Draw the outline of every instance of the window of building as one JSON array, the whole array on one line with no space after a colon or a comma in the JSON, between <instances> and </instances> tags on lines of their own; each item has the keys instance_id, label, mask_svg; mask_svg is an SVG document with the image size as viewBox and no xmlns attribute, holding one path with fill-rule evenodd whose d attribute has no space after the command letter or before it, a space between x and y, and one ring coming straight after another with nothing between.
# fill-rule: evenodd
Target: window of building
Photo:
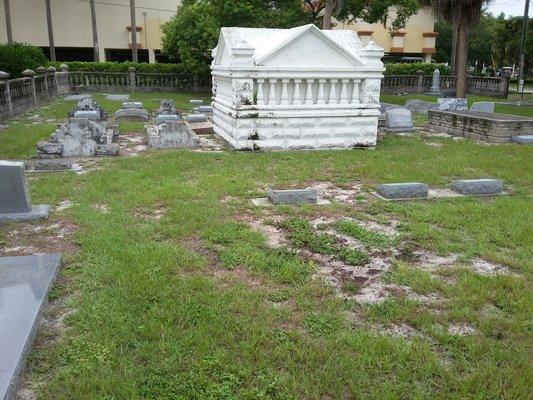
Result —
<instances>
[{"instance_id":1,"label":"window of building","mask_svg":"<svg viewBox=\"0 0 533 400\"><path fill-rule=\"evenodd\" d=\"M132 49L105 49L105 55L107 61L115 61L117 62L132 61ZM138 49L138 61L148 63L149 59L148 50L144 49Z\"/></svg>"}]
</instances>

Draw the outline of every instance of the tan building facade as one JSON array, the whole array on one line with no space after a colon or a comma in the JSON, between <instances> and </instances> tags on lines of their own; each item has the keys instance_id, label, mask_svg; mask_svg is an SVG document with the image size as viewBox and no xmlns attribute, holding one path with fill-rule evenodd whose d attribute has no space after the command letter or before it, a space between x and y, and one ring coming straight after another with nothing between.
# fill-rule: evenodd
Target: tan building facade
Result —
<instances>
[{"instance_id":1,"label":"tan building facade","mask_svg":"<svg viewBox=\"0 0 533 400\"><path fill-rule=\"evenodd\" d=\"M409 18L404 29L391 33L390 29L390 24L370 24L363 21L359 21L354 24L349 24L338 22L335 25L335 29L351 29L357 32L361 40L365 43L372 40L385 50L386 56L389 60L412 61L423 61L427 63L431 62L432 56L436 51L435 47L435 43L438 33L434 32L434 16L431 8L423 8L416 14ZM392 6L389 15L389 21L394 20L396 11Z\"/></svg>"},{"instance_id":2,"label":"tan building facade","mask_svg":"<svg viewBox=\"0 0 533 400\"><path fill-rule=\"evenodd\" d=\"M93 35L89 0L50 0L53 31L57 61L79 60L93 61ZM122 61L131 59L131 37L130 0L95 0L95 6L98 36L98 44L101 61ZM137 38L139 53L139 61L148 62L155 62L160 49L162 36L161 25L175 15L180 1L176 0L136 0L136 12ZM13 41L29 43L41 47L47 52L49 46L45 4L45 0L9 0ZM4 3L0 5L0 42L7 43L7 35Z\"/></svg>"}]
</instances>

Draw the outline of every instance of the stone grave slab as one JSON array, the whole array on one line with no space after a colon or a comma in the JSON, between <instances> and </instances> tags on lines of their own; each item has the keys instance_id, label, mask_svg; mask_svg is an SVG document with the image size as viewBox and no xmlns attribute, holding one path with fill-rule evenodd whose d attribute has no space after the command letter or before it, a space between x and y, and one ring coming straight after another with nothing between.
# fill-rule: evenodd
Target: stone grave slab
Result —
<instances>
[{"instance_id":1,"label":"stone grave slab","mask_svg":"<svg viewBox=\"0 0 533 400\"><path fill-rule=\"evenodd\" d=\"M191 128L196 134L201 135L213 134L214 133L213 124L209 121L206 122L192 123L189 124Z\"/></svg>"},{"instance_id":2,"label":"stone grave slab","mask_svg":"<svg viewBox=\"0 0 533 400\"><path fill-rule=\"evenodd\" d=\"M74 100L79 101L77 100L82 100L85 98L92 98L92 96L88 94L72 94L64 97L63 99L67 101L67 100L70 101Z\"/></svg>"},{"instance_id":3,"label":"stone grave slab","mask_svg":"<svg viewBox=\"0 0 533 400\"><path fill-rule=\"evenodd\" d=\"M473 180L454 180L452 183L452 190L458 193L465 195L490 195L501 194L503 190L503 181L495 179L475 179Z\"/></svg>"},{"instance_id":4,"label":"stone grave slab","mask_svg":"<svg viewBox=\"0 0 533 400\"><path fill-rule=\"evenodd\" d=\"M406 102L404 107L410 110L415 113L420 114L427 115L429 110L433 110L438 108L438 104L434 102L431 102L422 100L418 100L414 99L416 100L411 100L407 102Z\"/></svg>"},{"instance_id":5,"label":"stone grave slab","mask_svg":"<svg viewBox=\"0 0 533 400\"><path fill-rule=\"evenodd\" d=\"M494 113L495 111L495 103L493 102L488 102L483 101L483 102L474 102L470 108L471 111L478 111L483 112Z\"/></svg>"},{"instance_id":6,"label":"stone grave slab","mask_svg":"<svg viewBox=\"0 0 533 400\"><path fill-rule=\"evenodd\" d=\"M519 135L511 136L511 142L519 144L533 144L533 134L531 135Z\"/></svg>"},{"instance_id":7,"label":"stone grave slab","mask_svg":"<svg viewBox=\"0 0 533 400\"><path fill-rule=\"evenodd\" d=\"M32 162L34 172L42 172L63 171L68 171L72 169L72 161L68 159L37 159Z\"/></svg>"},{"instance_id":8,"label":"stone grave slab","mask_svg":"<svg viewBox=\"0 0 533 400\"><path fill-rule=\"evenodd\" d=\"M202 113L213 113L213 107L211 106L205 105L201 105L197 107L197 113L201 114Z\"/></svg>"},{"instance_id":9,"label":"stone grave slab","mask_svg":"<svg viewBox=\"0 0 533 400\"><path fill-rule=\"evenodd\" d=\"M47 302L47 295L53 284L60 265L61 256L57 254L40 254L31 256L15 257L0 257L0 400L13 399L17 391L21 376L24 372L26 360L37 332L42 312Z\"/></svg>"},{"instance_id":10,"label":"stone grave slab","mask_svg":"<svg viewBox=\"0 0 533 400\"><path fill-rule=\"evenodd\" d=\"M5 161L0 161L0 223L11 222L15 222L40 219L48 217L50 210L49 205L42 205L32 206L25 179L25 166L23 162Z\"/></svg>"},{"instance_id":11,"label":"stone grave slab","mask_svg":"<svg viewBox=\"0 0 533 400\"><path fill-rule=\"evenodd\" d=\"M129 100L129 94L106 94L105 100L119 101L125 101Z\"/></svg>"},{"instance_id":12,"label":"stone grave slab","mask_svg":"<svg viewBox=\"0 0 533 400\"><path fill-rule=\"evenodd\" d=\"M443 111L459 111L468 110L467 104L467 100L464 98L438 98L437 101L438 106L438 110Z\"/></svg>"},{"instance_id":13,"label":"stone grave slab","mask_svg":"<svg viewBox=\"0 0 533 400\"><path fill-rule=\"evenodd\" d=\"M384 184L378 185L377 190L377 194L381 196L386 199L394 199L398 200L403 199L423 199L428 197L428 187L425 183L412 182L407 183L398 183Z\"/></svg>"},{"instance_id":14,"label":"stone grave slab","mask_svg":"<svg viewBox=\"0 0 533 400\"><path fill-rule=\"evenodd\" d=\"M311 189L289 189L287 190L270 190L268 194L268 198L272 204L317 204L317 194L315 190Z\"/></svg>"},{"instance_id":15,"label":"stone grave slab","mask_svg":"<svg viewBox=\"0 0 533 400\"><path fill-rule=\"evenodd\" d=\"M146 131L148 138L148 142L149 146L157 149L176 148L196 148L199 144L199 137L182 121L170 121L172 122L167 122L157 125L150 125L146 127Z\"/></svg>"},{"instance_id":16,"label":"stone grave slab","mask_svg":"<svg viewBox=\"0 0 533 400\"><path fill-rule=\"evenodd\" d=\"M141 102L123 102L122 107L124 109L143 109L143 103Z\"/></svg>"},{"instance_id":17,"label":"stone grave slab","mask_svg":"<svg viewBox=\"0 0 533 400\"><path fill-rule=\"evenodd\" d=\"M407 132L411 132L414 130L412 116L411 110L399 108L394 109L386 110L385 131L390 133Z\"/></svg>"},{"instance_id":18,"label":"stone grave slab","mask_svg":"<svg viewBox=\"0 0 533 400\"><path fill-rule=\"evenodd\" d=\"M204 114L190 114L188 115L187 116L187 122L192 123L196 123L207 122L208 120L207 116Z\"/></svg>"},{"instance_id":19,"label":"stone grave slab","mask_svg":"<svg viewBox=\"0 0 533 400\"><path fill-rule=\"evenodd\" d=\"M121 120L132 121L136 121L143 122L148 121L149 117L147 110L143 109L139 109L133 108L135 109L120 109L115 112L115 119Z\"/></svg>"},{"instance_id":20,"label":"stone grave slab","mask_svg":"<svg viewBox=\"0 0 533 400\"><path fill-rule=\"evenodd\" d=\"M178 122L180 121L180 117L176 114L158 114L155 119L155 124L157 125L168 122Z\"/></svg>"},{"instance_id":21,"label":"stone grave slab","mask_svg":"<svg viewBox=\"0 0 533 400\"><path fill-rule=\"evenodd\" d=\"M100 111L96 110L78 110L74 111L73 116L75 118L83 118L97 121L101 119Z\"/></svg>"},{"instance_id":22,"label":"stone grave slab","mask_svg":"<svg viewBox=\"0 0 533 400\"><path fill-rule=\"evenodd\" d=\"M195 99L191 99L190 102L191 105L198 106L203 105L203 100Z\"/></svg>"}]
</instances>

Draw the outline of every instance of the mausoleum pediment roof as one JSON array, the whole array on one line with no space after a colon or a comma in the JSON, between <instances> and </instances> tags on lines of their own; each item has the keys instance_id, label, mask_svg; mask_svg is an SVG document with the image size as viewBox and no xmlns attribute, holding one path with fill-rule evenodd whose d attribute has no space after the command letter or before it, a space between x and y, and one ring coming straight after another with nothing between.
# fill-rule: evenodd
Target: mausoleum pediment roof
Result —
<instances>
[{"instance_id":1,"label":"mausoleum pediment roof","mask_svg":"<svg viewBox=\"0 0 533 400\"><path fill-rule=\"evenodd\" d=\"M254 65L259 66L276 65L281 66L285 65L296 66L300 60L303 66L311 63L317 66L323 65L356 66L364 65L364 57L359 56L364 47L353 30L322 30L311 24L290 29L246 28L236 27L222 28L219 42L215 53L216 57L215 64L220 65L228 64L235 50L244 48L253 49L253 57ZM314 57L310 51L324 51L323 57Z\"/></svg>"}]
</instances>

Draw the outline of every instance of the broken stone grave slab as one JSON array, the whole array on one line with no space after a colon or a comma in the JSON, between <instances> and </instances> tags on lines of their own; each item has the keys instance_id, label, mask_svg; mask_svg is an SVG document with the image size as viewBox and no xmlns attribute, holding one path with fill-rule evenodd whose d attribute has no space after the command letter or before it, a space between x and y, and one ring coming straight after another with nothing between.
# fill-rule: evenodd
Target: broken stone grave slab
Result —
<instances>
[{"instance_id":1,"label":"broken stone grave slab","mask_svg":"<svg viewBox=\"0 0 533 400\"><path fill-rule=\"evenodd\" d=\"M493 102L486 102L482 101L484 102L474 102L470 108L471 111L478 111L483 112L494 113L495 109L495 103Z\"/></svg>"},{"instance_id":2,"label":"broken stone grave slab","mask_svg":"<svg viewBox=\"0 0 533 400\"><path fill-rule=\"evenodd\" d=\"M107 120L107 115L103 109L91 98L86 97L78 101L76 105L69 113L69 117L82 118L90 119L95 120Z\"/></svg>"},{"instance_id":3,"label":"broken stone grave slab","mask_svg":"<svg viewBox=\"0 0 533 400\"><path fill-rule=\"evenodd\" d=\"M185 123L181 121L175 122L167 122L157 125L151 125L146 127L146 131L148 138L148 142L149 146L157 149L174 148L196 148L199 144L199 138Z\"/></svg>"},{"instance_id":4,"label":"broken stone grave slab","mask_svg":"<svg viewBox=\"0 0 533 400\"><path fill-rule=\"evenodd\" d=\"M129 94L106 94L105 100L121 101L125 101L129 100Z\"/></svg>"},{"instance_id":5,"label":"broken stone grave slab","mask_svg":"<svg viewBox=\"0 0 533 400\"><path fill-rule=\"evenodd\" d=\"M166 122L178 122L180 121L180 117L176 114L160 114L155 116L155 124L157 125L162 124Z\"/></svg>"},{"instance_id":6,"label":"broken stone grave slab","mask_svg":"<svg viewBox=\"0 0 533 400\"><path fill-rule=\"evenodd\" d=\"M408 183L398 183L384 184L378 185L377 190L377 194L381 195L384 199L423 199L428 197L428 187L426 184L417 182L410 182Z\"/></svg>"},{"instance_id":7,"label":"broken stone grave slab","mask_svg":"<svg viewBox=\"0 0 533 400\"><path fill-rule=\"evenodd\" d=\"M46 305L49 292L53 284L60 265L60 254L40 254L31 256L15 257L0 257L0 399L4 400L13 399L18 389L21 376L24 372L26 360L37 332L43 310Z\"/></svg>"},{"instance_id":8,"label":"broken stone grave slab","mask_svg":"<svg viewBox=\"0 0 533 400\"><path fill-rule=\"evenodd\" d=\"M203 105L203 100L195 99L191 99L190 102L191 105L198 106Z\"/></svg>"},{"instance_id":9,"label":"broken stone grave slab","mask_svg":"<svg viewBox=\"0 0 533 400\"><path fill-rule=\"evenodd\" d=\"M13 161L6 161L0 160L0 223L26 221L47 218L50 212L50 207L47 205L42 205L32 206L25 178L25 166L23 162Z\"/></svg>"},{"instance_id":10,"label":"broken stone grave slab","mask_svg":"<svg viewBox=\"0 0 533 400\"><path fill-rule=\"evenodd\" d=\"M466 98L440 98L436 100L438 105L438 110L443 111L461 111L468 110Z\"/></svg>"},{"instance_id":11,"label":"broken stone grave slab","mask_svg":"<svg viewBox=\"0 0 533 400\"><path fill-rule=\"evenodd\" d=\"M289 189L287 190L270 190L268 194L268 198L272 204L317 204L317 192L312 189Z\"/></svg>"},{"instance_id":12,"label":"broken stone grave slab","mask_svg":"<svg viewBox=\"0 0 533 400\"><path fill-rule=\"evenodd\" d=\"M511 136L511 142L519 144L533 144L533 135L513 135L515 136Z\"/></svg>"},{"instance_id":13,"label":"broken stone grave slab","mask_svg":"<svg viewBox=\"0 0 533 400\"><path fill-rule=\"evenodd\" d=\"M503 190L503 181L495 179L475 179L473 180L454 180L452 183L452 190L458 193L465 195L490 195L501 194Z\"/></svg>"},{"instance_id":14,"label":"broken stone grave slab","mask_svg":"<svg viewBox=\"0 0 533 400\"><path fill-rule=\"evenodd\" d=\"M32 160L28 163L31 167L30 171L35 172L44 172L67 171L72 170L72 161L68 159L35 159L37 160Z\"/></svg>"},{"instance_id":15,"label":"broken stone grave slab","mask_svg":"<svg viewBox=\"0 0 533 400\"><path fill-rule=\"evenodd\" d=\"M146 109L139 109L133 108L135 109L120 109L115 112L114 116L116 120L134 121L143 122L148 121L149 117L148 113Z\"/></svg>"},{"instance_id":16,"label":"broken stone grave slab","mask_svg":"<svg viewBox=\"0 0 533 400\"><path fill-rule=\"evenodd\" d=\"M407 132L411 132L414 130L413 125L412 115L411 110L399 108L387 110L386 112L385 131L389 133Z\"/></svg>"},{"instance_id":17,"label":"broken stone grave slab","mask_svg":"<svg viewBox=\"0 0 533 400\"><path fill-rule=\"evenodd\" d=\"M100 112L96 110L77 110L73 112L73 117L76 118L84 118L94 120L99 120L101 119Z\"/></svg>"},{"instance_id":18,"label":"broken stone grave slab","mask_svg":"<svg viewBox=\"0 0 533 400\"><path fill-rule=\"evenodd\" d=\"M201 105L197 107L197 114L203 114L201 113L208 114L212 114L213 112L213 107L211 106L205 105Z\"/></svg>"},{"instance_id":19,"label":"broken stone grave slab","mask_svg":"<svg viewBox=\"0 0 533 400\"><path fill-rule=\"evenodd\" d=\"M438 108L438 104L434 102L432 102L421 100L411 100L407 102L406 102L404 107L410 110L415 113L420 114L427 115L428 111L431 110L436 109Z\"/></svg>"}]
</instances>

